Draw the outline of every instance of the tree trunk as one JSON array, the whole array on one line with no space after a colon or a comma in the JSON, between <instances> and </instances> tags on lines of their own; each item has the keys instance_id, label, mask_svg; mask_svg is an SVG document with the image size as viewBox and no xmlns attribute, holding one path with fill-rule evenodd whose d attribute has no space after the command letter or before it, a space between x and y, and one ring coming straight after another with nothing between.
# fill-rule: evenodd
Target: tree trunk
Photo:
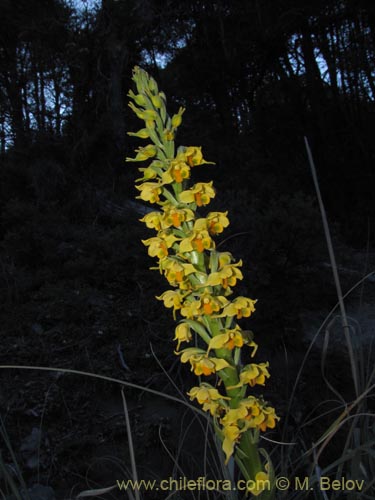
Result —
<instances>
[{"instance_id":1,"label":"tree trunk","mask_svg":"<svg viewBox=\"0 0 375 500\"><path fill-rule=\"evenodd\" d=\"M1 118L0 138L0 152L1 156L4 156L5 155L6 147L6 143L5 124L5 118L3 115Z\"/></svg>"},{"instance_id":2,"label":"tree trunk","mask_svg":"<svg viewBox=\"0 0 375 500\"><path fill-rule=\"evenodd\" d=\"M110 108L111 118L113 127L113 134L116 147L121 151L123 147L125 138L125 125L123 107L123 100L122 77L127 56L127 49L124 42L116 41L112 40L109 47L110 69L110 80L109 84Z\"/></svg>"},{"instance_id":3,"label":"tree trunk","mask_svg":"<svg viewBox=\"0 0 375 500\"><path fill-rule=\"evenodd\" d=\"M303 23L301 31L301 44L304 60L306 79L308 90L308 95L313 112L319 110L322 96L323 87L321 77L320 70L315 57L313 44L311 35L311 31L307 21Z\"/></svg>"},{"instance_id":4,"label":"tree trunk","mask_svg":"<svg viewBox=\"0 0 375 500\"><path fill-rule=\"evenodd\" d=\"M57 135L60 135L61 131L61 106L60 102L61 90L59 79L59 77L57 73L57 71L54 71L53 79L54 91L54 102L55 124L55 131Z\"/></svg>"},{"instance_id":5,"label":"tree trunk","mask_svg":"<svg viewBox=\"0 0 375 500\"><path fill-rule=\"evenodd\" d=\"M33 59L32 65L33 79L33 96L35 107L35 118L37 125L38 131L41 127L40 107L39 90L39 83L37 66L35 60L36 55L34 53L32 57Z\"/></svg>"},{"instance_id":6,"label":"tree trunk","mask_svg":"<svg viewBox=\"0 0 375 500\"><path fill-rule=\"evenodd\" d=\"M16 69L16 65L15 64L10 73L10 76L6 80L5 84L10 104L10 114L12 129L14 140L14 144L16 148L22 148L25 143L25 139L24 118L23 113L22 90Z\"/></svg>"},{"instance_id":7,"label":"tree trunk","mask_svg":"<svg viewBox=\"0 0 375 500\"><path fill-rule=\"evenodd\" d=\"M42 71L39 72L40 76L40 101L41 105L40 124L40 128L41 130L45 130L46 120L46 106L45 93L44 76Z\"/></svg>"}]
</instances>

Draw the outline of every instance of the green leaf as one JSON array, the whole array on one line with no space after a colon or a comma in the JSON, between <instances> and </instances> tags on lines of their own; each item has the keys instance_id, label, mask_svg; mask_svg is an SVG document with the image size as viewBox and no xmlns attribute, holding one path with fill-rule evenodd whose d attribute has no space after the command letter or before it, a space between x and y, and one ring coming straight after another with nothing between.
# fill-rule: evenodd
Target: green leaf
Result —
<instances>
[{"instance_id":1,"label":"green leaf","mask_svg":"<svg viewBox=\"0 0 375 500\"><path fill-rule=\"evenodd\" d=\"M211 339L211 338L209 333L203 325L197 321L189 319L185 320L185 321L191 328L194 332L195 331L208 345Z\"/></svg>"}]
</instances>

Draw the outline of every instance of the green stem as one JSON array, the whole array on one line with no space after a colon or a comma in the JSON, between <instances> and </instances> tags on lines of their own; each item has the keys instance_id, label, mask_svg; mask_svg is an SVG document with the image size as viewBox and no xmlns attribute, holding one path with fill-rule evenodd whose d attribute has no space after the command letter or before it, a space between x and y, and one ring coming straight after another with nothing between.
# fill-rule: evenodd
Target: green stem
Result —
<instances>
[{"instance_id":1,"label":"green stem","mask_svg":"<svg viewBox=\"0 0 375 500\"><path fill-rule=\"evenodd\" d=\"M169 191L165 188L164 188L162 193L168 201L169 201L175 206L179 205L178 204L178 202Z\"/></svg>"},{"instance_id":2,"label":"green stem","mask_svg":"<svg viewBox=\"0 0 375 500\"><path fill-rule=\"evenodd\" d=\"M182 189L182 184L177 182L173 183L172 185L175 195L176 199L177 199L179 194L181 193Z\"/></svg>"},{"instance_id":3,"label":"green stem","mask_svg":"<svg viewBox=\"0 0 375 500\"><path fill-rule=\"evenodd\" d=\"M168 158L173 159L175 154L175 148L174 141L167 141L163 144L165 144L166 152L166 154Z\"/></svg>"},{"instance_id":4,"label":"green stem","mask_svg":"<svg viewBox=\"0 0 375 500\"><path fill-rule=\"evenodd\" d=\"M206 273L206 267L204 261L204 254L201 252L194 251L190 252L190 260L192 264L194 264L197 269L205 273Z\"/></svg>"},{"instance_id":5,"label":"green stem","mask_svg":"<svg viewBox=\"0 0 375 500\"><path fill-rule=\"evenodd\" d=\"M263 470L258 450L257 442L253 442L251 429L243 433L243 434L240 442L238 446L241 451L247 456L242 458L241 459L242 463L244 464L248 473L248 477L245 478L254 480L257 473Z\"/></svg>"}]
</instances>

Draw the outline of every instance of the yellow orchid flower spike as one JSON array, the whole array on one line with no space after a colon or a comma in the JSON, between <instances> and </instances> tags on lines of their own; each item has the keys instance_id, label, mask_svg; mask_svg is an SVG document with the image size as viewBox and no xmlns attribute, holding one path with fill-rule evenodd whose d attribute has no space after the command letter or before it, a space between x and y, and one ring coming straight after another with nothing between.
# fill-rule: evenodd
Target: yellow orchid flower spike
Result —
<instances>
[{"instance_id":1,"label":"yellow orchid flower spike","mask_svg":"<svg viewBox=\"0 0 375 500\"><path fill-rule=\"evenodd\" d=\"M157 259L160 272L172 288L159 295L166 308L172 309L174 319L180 321L175 329L176 353L182 363L188 363L196 376L204 376L205 381L188 392L190 399L197 401L210 416L216 433L221 441L225 464L234 458L248 485L248 493L262 500L271 500L274 489L274 476L271 462L262 458L268 454L263 450L261 454L258 447L259 433L275 428L278 418L274 409L260 397L247 393L256 385L263 386L270 377L268 362L242 364L242 361L254 356L258 347L251 332L242 328L236 322L255 313L255 300L240 295L229 300L238 281L243 279L241 260L236 262L231 253L218 251L214 238L220 236L229 225L228 211L211 211L202 215L216 194L212 182L197 182L190 187L191 170L212 163L204 160L201 146L179 146L176 152L175 140L185 109L181 107L171 118L167 111L165 94L160 91L155 80L138 66L132 73L137 92L129 91L130 107L139 119L143 120L144 126L130 135L147 140L148 144L137 149L134 157L126 160L142 164L136 186L139 200L158 205L159 209L146 214L140 221L157 233L143 241L150 256ZM179 350L182 343L188 344L194 340L194 346ZM270 488L263 486L268 481Z\"/></svg>"}]
</instances>

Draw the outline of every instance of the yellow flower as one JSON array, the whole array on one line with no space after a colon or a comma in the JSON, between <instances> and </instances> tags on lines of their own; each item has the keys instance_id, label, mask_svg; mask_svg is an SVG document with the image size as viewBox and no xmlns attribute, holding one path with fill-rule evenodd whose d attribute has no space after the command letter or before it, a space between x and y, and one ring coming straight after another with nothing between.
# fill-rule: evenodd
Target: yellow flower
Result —
<instances>
[{"instance_id":1,"label":"yellow flower","mask_svg":"<svg viewBox=\"0 0 375 500\"><path fill-rule=\"evenodd\" d=\"M193 318L197 316L204 315L211 315L216 312L217 312L226 305L228 301L225 297L221 296L212 296L208 294L204 294L197 300L189 301L185 301L181 310L181 315L188 318Z\"/></svg>"},{"instance_id":2,"label":"yellow flower","mask_svg":"<svg viewBox=\"0 0 375 500\"><path fill-rule=\"evenodd\" d=\"M197 348L189 348L181 351L181 362L183 363L190 362L191 366L191 370L198 376L203 374L207 376L228 367L229 366L228 362L220 358L210 357L207 356L205 351L201 349Z\"/></svg>"},{"instance_id":3,"label":"yellow flower","mask_svg":"<svg viewBox=\"0 0 375 500\"><path fill-rule=\"evenodd\" d=\"M244 297L240 296L236 298L225 307L221 316L236 316L238 320L243 317L249 317L255 310L255 304L258 300L254 300Z\"/></svg>"},{"instance_id":4,"label":"yellow flower","mask_svg":"<svg viewBox=\"0 0 375 500\"><path fill-rule=\"evenodd\" d=\"M166 241L158 237L153 237L146 240L141 240L144 245L149 247L148 250L148 254L152 257L157 257L160 259L162 259L168 255L168 249Z\"/></svg>"},{"instance_id":5,"label":"yellow flower","mask_svg":"<svg viewBox=\"0 0 375 500\"><path fill-rule=\"evenodd\" d=\"M244 400L241 402L247 410L247 415L243 418L245 426L244 429L245 430L249 428L254 428L261 429L264 423L265 418L258 400L256 398L252 398L254 400L250 401Z\"/></svg>"},{"instance_id":6,"label":"yellow flower","mask_svg":"<svg viewBox=\"0 0 375 500\"><path fill-rule=\"evenodd\" d=\"M207 357L203 357L200 359L194 359L196 360L191 359L189 360L192 366L192 369L197 376L203 375L207 376L213 373L215 373L229 366L229 364L224 360L220 358Z\"/></svg>"},{"instance_id":7,"label":"yellow flower","mask_svg":"<svg viewBox=\"0 0 375 500\"><path fill-rule=\"evenodd\" d=\"M240 380L243 385L247 383L252 387L256 385L256 384L263 385L265 384L265 379L271 377L267 369L270 363L266 362L267 363L253 364L246 365L243 369L240 374Z\"/></svg>"},{"instance_id":8,"label":"yellow flower","mask_svg":"<svg viewBox=\"0 0 375 500\"><path fill-rule=\"evenodd\" d=\"M151 166L146 167L148 168L141 168L138 170L142 173L143 171L143 177L136 179L136 182L144 181L148 181L154 179L158 177L157 171Z\"/></svg>"},{"instance_id":9,"label":"yellow flower","mask_svg":"<svg viewBox=\"0 0 375 500\"><path fill-rule=\"evenodd\" d=\"M198 166L204 164L212 163L213 162L208 162L203 159L203 156L201 151L201 147L197 147L191 146L186 148L184 147L179 148L179 149L177 157L180 158L182 157L190 167Z\"/></svg>"},{"instance_id":10,"label":"yellow flower","mask_svg":"<svg viewBox=\"0 0 375 500\"><path fill-rule=\"evenodd\" d=\"M181 240L179 248L180 253L185 253L193 251L197 251L201 254L205 250L213 249L215 246L215 244L206 230L193 230L188 237Z\"/></svg>"},{"instance_id":11,"label":"yellow flower","mask_svg":"<svg viewBox=\"0 0 375 500\"><path fill-rule=\"evenodd\" d=\"M194 212L191 210L186 208L182 209L177 208L168 206L166 209L164 206L165 213L163 217L163 221L166 227L175 226L173 227L179 228L183 222L187 222L194 219Z\"/></svg>"},{"instance_id":12,"label":"yellow flower","mask_svg":"<svg viewBox=\"0 0 375 500\"><path fill-rule=\"evenodd\" d=\"M227 217L227 213L229 212L211 212L207 215L206 219L207 219L208 230L210 234L215 235L219 234L223 232L224 228L228 227L229 223L229 219Z\"/></svg>"},{"instance_id":13,"label":"yellow flower","mask_svg":"<svg viewBox=\"0 0 375 500\"><path fill-rule=\"evenodd\" d=\"M177 351L179 351L180 345L183 342L190 342L192 338L192 337L189 325L185 323L181 323L176 327L175 331L175 335L174 340L178 341L177 347Z\"/></svg>"},{"instance_id":14,"label":"yellow flower","mask_svg":"<svg viewBox=\"0 0 375 500\"><path fill-rule=\"evenodd\" d=\"M148 252L151 257L158 257L160 260L168 255L168 249L172 247L177 240L173 233L168 230L162 230L158 232L158 236L150 238L146 240L141 240L144 245L149 247Z\"/></svg>"},{"instance_id":15,"label":"yellow flower","mask_svg":"<svg viewBox=\"0 0 375 500\"><path fill-rule=\"evenodd\" d=\"M160 296L156 297L159 300L163 300L165 308L169 308L173 307L176 310L180 309L182 304L183 296L179 290L169 290L165 292Z\"/></svg>"},{"instance_id":16,"label":"yellow flower","mask_svg":"<svg viewBox=\"0 0 375 500\"><path fill-rule=\"evenodd\" d=\"M188 276L196 271L192 264L184 264L177 261L174 259L165 258L161 264L161 268L164 272L166 278L170 284L174 286L178 286L182 289L187 289L192 288L186 280L187 276Z\"/></svg>"},{"instance_id":17,"label":"yellow flower","mask_svg":"<svg viewBox=\"0 0 375 500\"><path fill-rule=\"evenodd\" d=\"M276 420L280 420L280 419L275 413L275 409L272 407L266 406L268 407L263 407L263 415L266 417L260 425L260 431L261 429L264 433L268 427L271 429L275 428L276 422Z\"/></svg>"},{"instance_id":18,"label":"yellow flower","mask_svg":"<svg viewBox=\"0 0 375 500\"><path fill-rule=\"evenodd\" d=\"M165 292L160 296L156 297L159 300L163 300L165 308L172 308L173 306L173 315L175 320L175 312L181 308L184 297L180 290L169 290Z\"/></svg>"},{"instance_id":19,"label":"yellow flower","mask_svg":"<svg viewBox=\"0 0 375 500\"><path fill-rule=\"evenodd\" d=\"M159 196L162 192L162 186L160 183L152 182L146 182L136 187L137 190L140 191L140 195L136 198L142 199L144 201L148 201L151 203L156 203L160 201L160 197Z\"/></svg>"},{"instance_id":20,"label":"yellow flower","mask_svg":"<svg viewBox=\"0 0 375 500\"><path fill-rule=\"evenodd\" d=\"M235 425L228 425L223 428L224 439L223 441L222 448L226 456L225 464L227 464L229 460L233 453L235 444L237 443L240 437L240 429Z\"/></svg>"},{"instance_id":21,"label":"yellow flower","mask_svg":"<svg viewBox=\"0 0 375 500\"><path fill-rule=\"evenodd\" d=\"M242 420L247 414L247 410L244 406L240 404L239 408L231 409L227 410L226 414L225 415L220 421L223 426L236 425L238 425L241 419Z\"/></svg>"},{"instance_id":22,"label":"yellow flower","mask_svg":"<svg viewBox=\"0 0 375 500\"><path fill-rule=\"evenodd\" d=\"M211 238L207 230L207 219L201 218L195 221L192 229L186 238L182 239L180 245L180 252L184 253L192 251L197 251L201 253L205 250L211 249L215 247L214 241Z\"/></svg>"},{"instance_id":23,"label":"yellow flower","mask_svg":"<svg viewBox=\"0 0 375 500\"><path fill-rule=\"evenodd\" d=\"M226 264L220 268L217 272L211 273L209 275L206 283L204 284L207 286L214 286L221 285L225 289L236 286L237 280L242 280L243 278L242 272L237 268L242 265L242 261L237 262L239 263L233 264Z\"/></svg>"},{"instance_id":24,"label":"yellow flower","mask_svg":"<svg viewBox=\"0 0 375 500\"><path fill-rule=\"evenodd\" d=\"M268 428L274 428L276 424L276 420L279 420L279 418L275 413L275 409L272 407L266 406L264 401L262 399L258 399L252 396L247 397L240 402L240 407L246 411L246 415L241 418L242 422L244 425L243 429L244 431L249 428L256 428L264 432Z\"/></svg>"},{"instance_id":25,"label":"yellow flower","mask_svg":"<svg viewBox=\"0 0 375 500\"><path fill-rule=\"evenodd\" d=\"M185 163L181 161L176 160L172 160L170 166L167 171L162 174L162 179L163 183L170 183L175 182L180 183L189 178L190 176L190 167Z\"/></svg>"},{"instance_id":26,"label":"yellow flower","mask_svg":"<svg viewBox=\"0 0 375 500\"><path fill-rule=\"evenodd\" d=\"M245 432L248 428L258 428L263 422L265 418L262 413L260 407L259 402L254 396L249 396L249 397L240 401L238 408L228 410L224 417L220 420L221 424L225 427L231 425L237 425L241 430L241 432Z\"/></svg>"},{"instance_id":27,"label":"yellow flower","mask_svg":"<svg viewBox=\"0 0 375 500\"><path fill-rule=\"evenodd\" d=\"M136 150L137 154L135 158L126 158L126 161L131 161L135 162L148 160L150 158L154 157L157 153L157 149L155 145L151 144L148 145L144 147L141 147Z\"/></svg>"},{"instance_id":28,"label":"yellow flower","mask_svg":"<svg viewBox=\"0 0 375 500\"><path fill-rule=\"evenodd\" d=\"M228 330L225 333L214 336L211 340L209 344L208 353L212 349L220 349L224 348L225 349L232 350L236 347L242 347L245 342L243 336L242 336L240 327L236 325L236 329Z\"/></svg>"},{"instance_id":29,"label":"yellow flower","mask_svg":"<svg viewBox=\"0 0 375 500\"><path fill-rule=\"evenodd\" d=\"M225 397L220 394L217 389L213 388L210 384L205 383L201 383L200 387L194 387L187 393L191 400L197 399L198 403L202 405L204 411L209 411L213 417L214 416L219 414L218 410L224 407L217 401L224 400L229 400L229 397Z\"/></svg>"},{"instance_id":30,"label":"yellow flower","mask_svg":"<svg viewBox=\"0 0 375 500\"><path fill-rule=\"evenodd\" d=\"M230 252L220 252L218 253L219 261L219 268L223 268L224 266L233 262L234 260L234 258ZM241 264L242 266L242 262L240 259Z\"/></svg>"},{"instance_id":31,"label":"yellow flower","mask_svg":"<svg viewBox=\"0 0 375 500\"><path fill-rule=\"evenodd\" d=\"M200 308L201 304L199 300L193 300L189 301L185 301L182 308L181 309L181 315L186 318L191 319L195 317L200 316Z\"/></svg>"},{"instance_id":32,"label":"yellow flower","mask_svg":"<svg viewBox=\"0 0 375 500\"><path fill-rule=\"evenodd\" d=\"M154 211L147 214L143 217L140 221L145 223L148 228L157 230L158 231L164 227L163 222L163 213Z\"/></svg>"},{"instance_id":33,"label":"yellow flower","mask_svg":"<svg viewBox=\"0 0 375 500\"><path fill-rule=\"evenodd\" d=\"M210 199L215 198L215 192L212 186L213 182L212 181L208 183L198 183L188 190L182 192L179 196L180 201L183 203L195 203L198 207L206 205L210 203Z\"/></svg>"},{"instance_id":34,"label":"yellow flower","mask_svg":"<svg viewBox=\"0 0 375 500\"><path fill-rule=\"evenodd\" d=\"M166 229L161 229L158 233L158 237L164 240L165 241L168 248L171 248L175 242L179 240L180 239L176 237L173 232L170 228L164 228Z\"/></svg>"},{"instance_id":35,"label":"yellow flower","mask_svg":"<svg viewBox=\"0 0 375 500\"><path fill-rule=\"evenodd\" d=\"M232 389L243 386L243 385L248 384L253 388L256 384L263 385L265 384L265 380L270 377L268 370L269 363L268 363L252 364L247 365L241 370L240 377L240 381L237 385L229 387Z\"/></svg>"}]
</instances>

